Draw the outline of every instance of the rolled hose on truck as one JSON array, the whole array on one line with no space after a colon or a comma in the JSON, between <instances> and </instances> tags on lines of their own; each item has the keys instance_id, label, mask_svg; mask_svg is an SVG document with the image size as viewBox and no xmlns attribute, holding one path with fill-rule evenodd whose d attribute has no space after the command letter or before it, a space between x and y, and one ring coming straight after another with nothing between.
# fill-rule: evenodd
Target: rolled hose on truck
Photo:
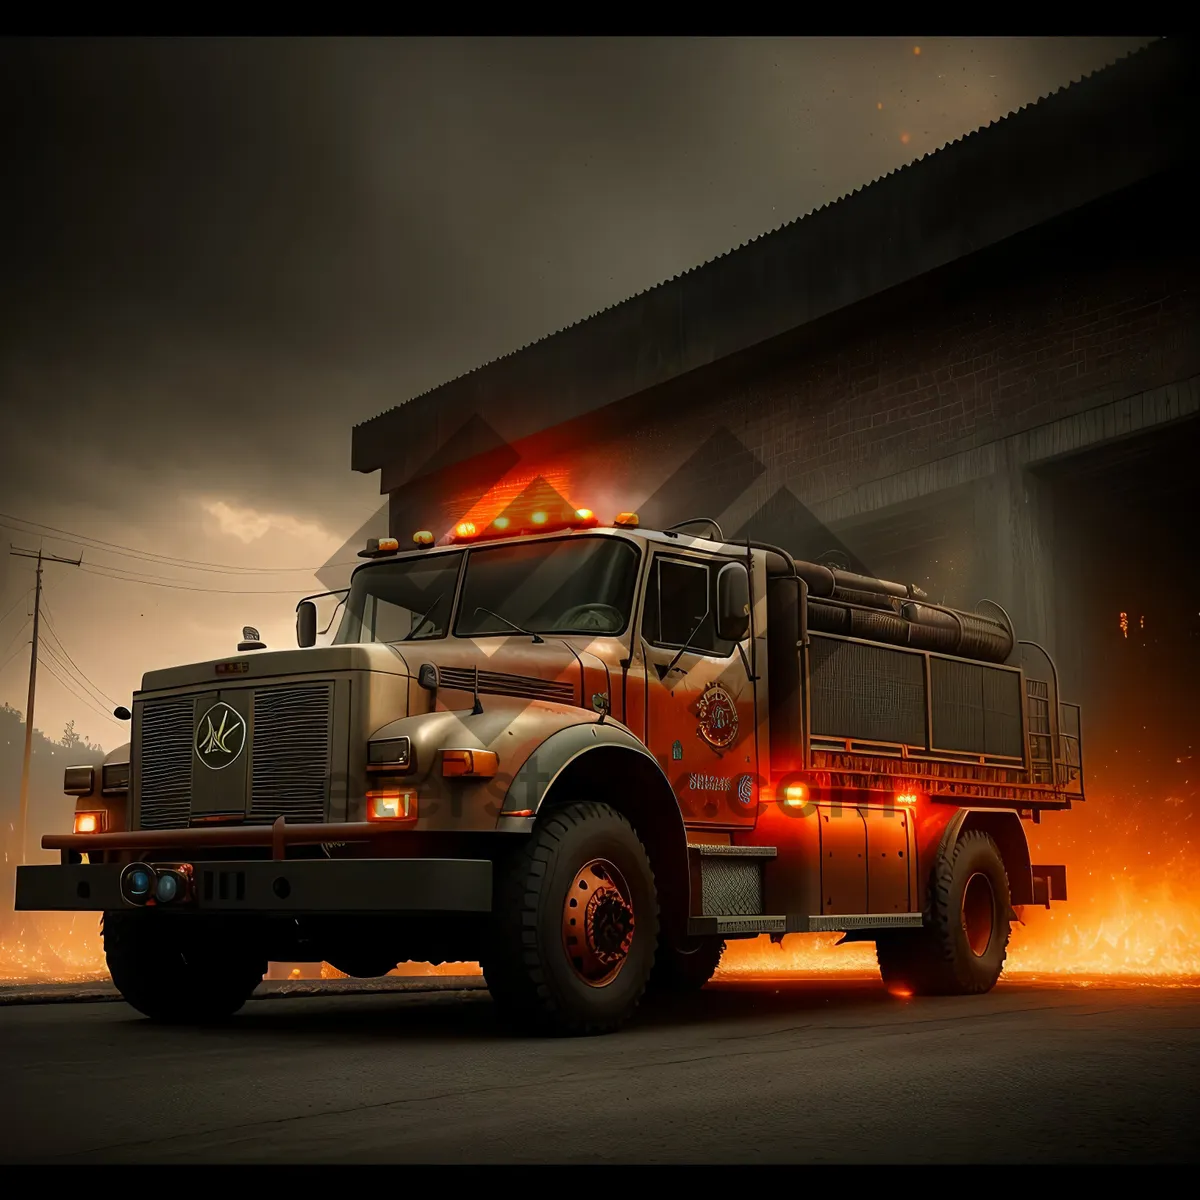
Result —
<instances>
[{"instance_id":1,"label":"rolled hose on truck","mask_svg":"<svg viewBox=\"0 0 1200 1200\"><path fill-rule=\"evenodd\" d=\"M930 603L925 592L919 587L874 579L810 563L796 562L796 571L808 587L808 626L812 631L832 633L1001 664L1011 656L1015 641L1012 629L1002 620L978 613L969 613Z\"/></svg>"}]
</instances>

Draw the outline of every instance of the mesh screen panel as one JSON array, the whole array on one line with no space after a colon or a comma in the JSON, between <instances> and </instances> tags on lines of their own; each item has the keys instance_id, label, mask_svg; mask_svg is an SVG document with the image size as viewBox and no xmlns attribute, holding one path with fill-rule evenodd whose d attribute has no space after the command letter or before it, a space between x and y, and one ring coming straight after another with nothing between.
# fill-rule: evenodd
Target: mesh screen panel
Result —
<instances>
[{"instance_id":1,"label":"mesh screen panel","mask_svg":"<svg viewBox=\"0 0 1200 1200\"><path fill-rule=\"evenodd\" d=\"M812 731L814 735L925 746L925 689L922 657L917 654L812 635L811 646Z\"/></svg>"}]
</instances>

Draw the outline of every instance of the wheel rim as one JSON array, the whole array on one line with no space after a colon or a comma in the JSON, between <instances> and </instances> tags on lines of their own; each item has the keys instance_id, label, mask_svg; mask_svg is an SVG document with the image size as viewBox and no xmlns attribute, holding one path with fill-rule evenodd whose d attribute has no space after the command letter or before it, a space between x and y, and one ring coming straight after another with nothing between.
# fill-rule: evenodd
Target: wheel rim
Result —
<instances>
[{"instance_id":1,"label":"wheel rim","mask_svg":"<svg viewBox=\"0 0 1200 1200\"><path fill-rule=\"evenodd\" d=\"M969 949L977 957L982 957L990 945L994 931L996 906L993 889L990 881L985 874L977 872L970 876L964 889L961 915L963 929Z\"/></svg>"},{"instance_id":2,"label":"wheel rim","mask_svg":"<svg viewBox=\"0 0 1200 1200\"><path fill-rule=\"evenodd\" d=\"M567 959L576 975L589 986L602 987L611 983L621 971L628 957L634 934L635 918L631 893L625 879L612 863L603 859L592 859L578 870L564 900L562 919L562 937Z\"/></svg>"}]
</instances>

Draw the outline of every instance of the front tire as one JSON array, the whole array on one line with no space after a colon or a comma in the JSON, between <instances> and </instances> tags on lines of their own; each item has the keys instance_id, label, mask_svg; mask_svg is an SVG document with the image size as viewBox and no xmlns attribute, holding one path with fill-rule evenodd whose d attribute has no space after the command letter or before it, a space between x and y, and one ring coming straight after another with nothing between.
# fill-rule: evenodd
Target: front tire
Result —
<instances>
[{"instance_id":1,"label":"front tire","mask_svg":"<svg viewBox=\"0 0 1200 1200\"><path fill-rule=\"evenodd\" d=\"M152 913L110 913L105 916L103 933L106 958L112 980L126 1002L149 1019L162 1023L206 1024L223 1021L241 1009L261 981L267 969L267 959L245 949L232 949L206 930L191 927L188 917L163 919Z\"/></svg>"},{"instance_id":2,"label":"front tire","mask_svg":"<svg viewBox=\"0 0 1200 1200\"><path fill-rule=\"evenodd\" d=\"M658 904L653 874L646 851L629 821L610 806L594 802L575 802L546 812L515 859L498 871L493 918L481 967L494 1000L507 1019L522 1028L540 1033L573 1036L607 1033L620 1028L638 1007L654 963L658 939Z\"/></svg>"},{"instance_id":3,"label":"front tire","mask_svg":"<svg viewBox=\"0 0 1200 1200\"><path fill-rule=\"evenodd\" d=\"M929 995L961 995L986 993L993 988L1003 969L1010 934L1011 906L1009 885L1002 857L994 839L979 830L960 835L950 853L938 859L931 879L929 921L921 930L897 930L881 936L875 945L882 978L889 988Z\"/></svg>"}]
</instances>

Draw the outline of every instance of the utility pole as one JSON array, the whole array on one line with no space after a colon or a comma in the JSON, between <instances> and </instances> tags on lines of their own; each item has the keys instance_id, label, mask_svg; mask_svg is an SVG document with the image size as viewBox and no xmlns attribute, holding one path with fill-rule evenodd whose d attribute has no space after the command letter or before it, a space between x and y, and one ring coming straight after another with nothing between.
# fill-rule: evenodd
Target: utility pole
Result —
<instances>
[{"instance_id":1,"label":"utility pole","mask_svg":"<svg viewBox=\"0 0 1200 1200\"><path fill-rule=\"evenodd\" d=\"M72 560L50 555L44 555L40 548L36 553L15 547L10 542L10 554L30 558L36 558L37 564L28 696L25 718L25 738L20 797L20 810L17 849L20 866L27 862L27 849L28 797L30 776L37 665L39 640L40 603L42 591L42 578L43 562L55 562L78 566L83 558Z\"/></svg>"}]
</instances>

